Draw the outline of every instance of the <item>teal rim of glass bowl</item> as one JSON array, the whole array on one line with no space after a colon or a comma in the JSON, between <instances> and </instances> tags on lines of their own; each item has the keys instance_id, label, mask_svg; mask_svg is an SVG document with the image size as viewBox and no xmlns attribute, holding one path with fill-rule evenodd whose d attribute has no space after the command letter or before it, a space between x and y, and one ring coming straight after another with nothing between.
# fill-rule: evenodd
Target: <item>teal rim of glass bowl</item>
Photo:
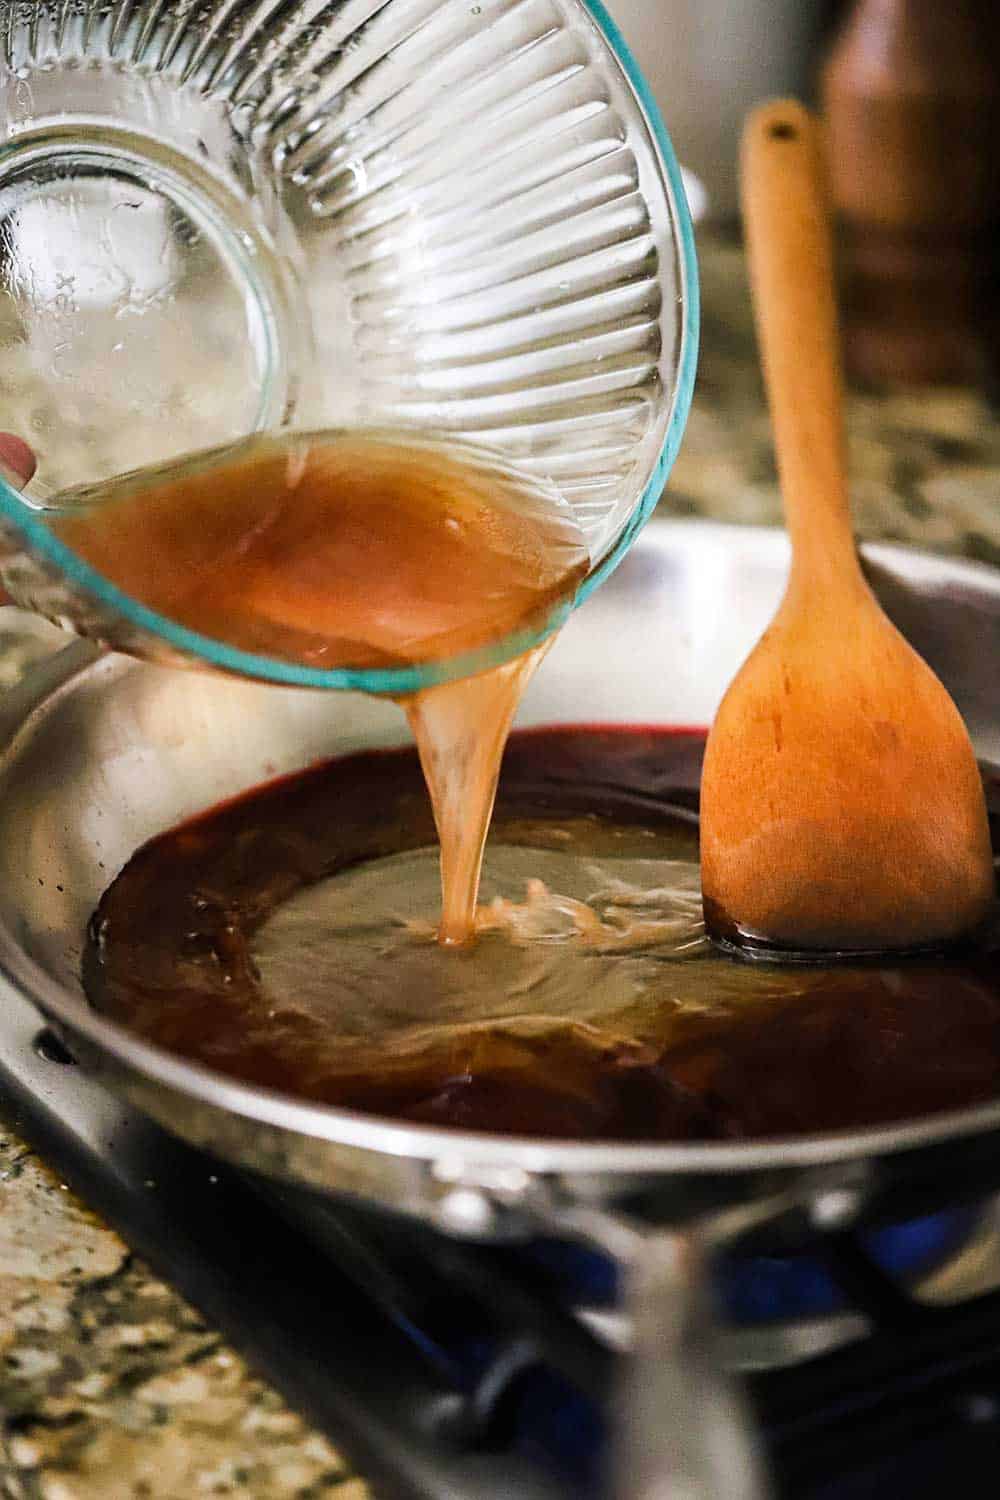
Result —
<instances>
[{"instance_id":1,"label":"teal rim of glass bowl","mask_svg":"<svg viewBox=\"0 0 1000 1500\"><path fill-rule=\"evenodd\" d=\"M186 656L196 658L217 670L282 685L358 691L383 695L402 695L506 661L544 640L617 568L657 505L680 446L692 400L698 356L699 323L699 289L695 240L681 171L658 106L616 23L599 0L581 0L621 67L642 108L665 169L679 246L684 316L681 332L681 351L670 414L659 456L639 501L611 551L585 579L573 599L558 606L543 622L472 654L404 667L367 669L315 668L237 649L178 624L127 595L60 541L6 480L0 475L0 515L11 523L36 555L55 567L74 587L95 598L106 611Z\"/></svg>"}]
</instances>

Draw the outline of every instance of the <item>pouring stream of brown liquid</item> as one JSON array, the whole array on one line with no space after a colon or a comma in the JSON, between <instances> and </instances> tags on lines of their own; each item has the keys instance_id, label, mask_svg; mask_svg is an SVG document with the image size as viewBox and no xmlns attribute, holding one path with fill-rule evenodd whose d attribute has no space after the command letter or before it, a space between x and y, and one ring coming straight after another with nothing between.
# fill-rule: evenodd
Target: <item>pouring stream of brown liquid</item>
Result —
<instances>
[{"instance_id":1,"label":"pouring stream of brown liquid","mask_svg":"<svg viewBox=\"0 0 1000 1500\"><path fill-rule=\"evenodd\" d=\"M52 526L58 536L123 592L188 629L245 651L322 669L402 667L465 656L522 632L529 638L575 590L589 568L588 549L567 505L553 492L491 463L415 437L352 433L253 438L233 447L131 475L77 494ZM401 700L416 740L440 838L443 904L439 938L446 945L465 943L472 936L481 863L504 745L521 695L548 645L544 643L467 678L439 683Z\"/></svg>"}]
</instances>

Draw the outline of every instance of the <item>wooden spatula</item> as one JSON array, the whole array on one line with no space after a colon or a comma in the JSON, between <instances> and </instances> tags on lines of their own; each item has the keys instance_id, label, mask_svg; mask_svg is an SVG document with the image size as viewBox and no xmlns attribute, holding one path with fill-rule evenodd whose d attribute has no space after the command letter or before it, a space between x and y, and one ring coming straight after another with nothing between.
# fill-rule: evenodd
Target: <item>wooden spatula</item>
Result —
<instances>
[{"instance_id":1,"label":"wooden spatula","mask_svg":"<svg viewBox=\"0 0 1000 1500\"><path fill-rule=\"evenodd\" d=\"M859 953L940 946L969 933L983 920L994 894L994 877L984 797L975 757L961 717L945 689L885 616L862 576L849 516L831 248L818 125L801 105L786 101L766 105L750 116L743 139L743 205L755 309L793 556L787 591L775 619L733 682L718 712L707 745L701 791L701 859L706 922L712 937L750 949Z\"/></svg>"}]
</instances>

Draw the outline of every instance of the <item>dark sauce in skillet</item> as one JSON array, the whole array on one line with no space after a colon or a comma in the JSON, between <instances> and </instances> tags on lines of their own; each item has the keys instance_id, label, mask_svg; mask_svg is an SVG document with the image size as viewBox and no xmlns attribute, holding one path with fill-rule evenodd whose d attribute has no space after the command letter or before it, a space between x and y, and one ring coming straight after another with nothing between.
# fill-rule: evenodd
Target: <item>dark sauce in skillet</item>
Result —
<instances>
[{"instance_id":1,"label":"dark sauce in skillet","mask_svg":"<svg viewBox=\"0 0 1000 1500\"><path fill-rule=\"evenodd\" d=\"M360 753L264 786L149 842L136 853L104 895L93 921L83 976L91 1003L148 1040L225 1074L312 1100L420 1122L531 1135L675 1141L757 1138L889 1122L989 1100L1000 1094L1000 926L960 956L823 968L741 963L719 955L702 937L697 886L697 786L703 737L649 728L574 728L515 733L508 744L487 853L481 935L470 949L444 955L433 940L437 853L431 812L416 755L410 750ZM986 777L991 816L1000 811L998 788Z\"/></svg>"}]
</instances>

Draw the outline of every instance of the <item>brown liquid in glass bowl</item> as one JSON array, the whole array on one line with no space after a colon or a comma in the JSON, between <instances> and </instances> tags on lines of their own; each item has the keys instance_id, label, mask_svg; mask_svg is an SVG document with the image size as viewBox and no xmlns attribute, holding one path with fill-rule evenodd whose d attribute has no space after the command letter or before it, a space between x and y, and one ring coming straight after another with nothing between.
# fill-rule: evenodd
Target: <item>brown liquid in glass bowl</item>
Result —
<instances>
[{"instance_id":1,"label":"brown liquid in glass bowl","mask_svg":"<svg viewBox=\"0 0 1000 1500\"><path fill-rule=\"evenodd\" d=\"M58 536L103 577L140 604L216 643L287 664L323 669L407 668L435 663L422 688L400 699L418 745L440 838L442 899L438 936L443 945L461 945L471 937L482 853L503 746L518 702L548 643L540 640L567 608L591 564L587 544L568 504L552 486L523 476L489 455L405 432L361 430L261 435L63 495L64 513L50 522ZM457 660L465 664L454 681L447 674Z\"/></svg>"},{"instance_id":2,"label":"brown liquid in glass bowl","mask_svg":"<svg viewBox=\"0 0 1000 1500\"><path fill-rule=\"evenodd\" d=\"M421 1122L534 1136L669 1141L756 1138L882 1123L986 1101L1000 1094L1000 928L962 956L823 968L747 964L721 956L703 939L697 878L696 791L704 738L660 729L571 727L514 734L508 744L486 857L477 942L447 953L433 941L439 895L434 823L416 754L411 750L358 753L260 788L151 841L136 853L101 899L85 959L86 990L95 1007L165 1049L236 1078L311 1100ZM1000 810L995 784L985 778L992 811Z\"/></svg>"}]
</instances>

